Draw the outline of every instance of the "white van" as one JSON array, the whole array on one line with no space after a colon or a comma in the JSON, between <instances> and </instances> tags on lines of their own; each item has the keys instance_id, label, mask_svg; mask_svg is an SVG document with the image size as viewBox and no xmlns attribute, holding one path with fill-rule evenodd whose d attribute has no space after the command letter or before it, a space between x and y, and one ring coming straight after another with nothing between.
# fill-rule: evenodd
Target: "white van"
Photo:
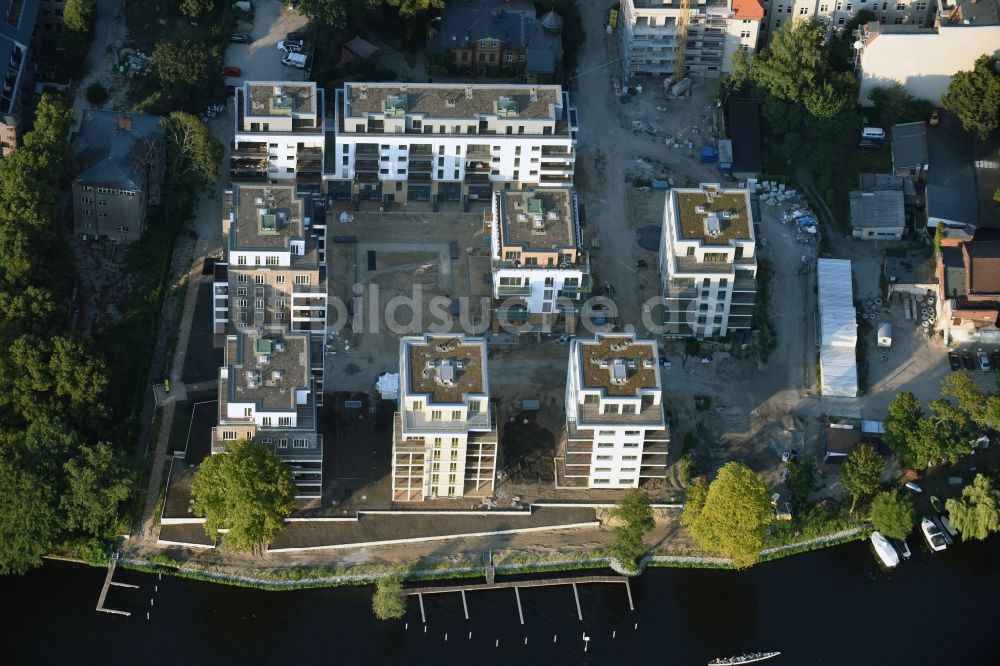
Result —
<instances>
[{"instance_id":1,"label":"white van","mask_svg":"<svg viewBox=\"0 0 1000 666\"><path fill-rule=\"evenodd\" d=\"M282 64L302 69L305 69L308 58L309 57L301 53L289 52L281 60Z\"/></svg>"},{"instance_id":2,"label":"white van","mask_svg":"<svg viewBox=\"0 0 1000 666\"><path fill-rule=\"evenodd\" d=\"M869 140L883 140L885 137L885 133L882 128L870 127L864 127L861 133L861 138Z\"/></svg>"}]
</instances>

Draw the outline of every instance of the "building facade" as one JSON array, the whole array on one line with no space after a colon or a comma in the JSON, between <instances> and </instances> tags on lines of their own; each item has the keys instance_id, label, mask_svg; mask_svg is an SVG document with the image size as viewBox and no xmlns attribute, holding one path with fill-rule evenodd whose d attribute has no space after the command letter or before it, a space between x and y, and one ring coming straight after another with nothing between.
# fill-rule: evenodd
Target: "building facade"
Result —
<instances>
[{"instance_id":1,"label":"building facade","mask_svg":"<svg viewBox=\"0 0 1000 666\"><path fill-rule=\"evenodd\" d=\"M537 189L493 192L493 206L484 213L491 235L494 312L494 327L523 334L574 333L580 308L592 288L589 259L583 247L576 194L571 189Z\"/></svg>"},{"instance_id":2,"label":"building facade","mask_svg":"<svg viewBox=\"0 0 1000 666\"><path fill-rule=\"evenodd\" d=\"M816 19L826 26L830 35L840 35L849 21L861 10L868 10L876 15L878 24L895 25L922 26L932 21L934 4L933 0L888 0L884 1L852 0L765 0L765 18L761 26L760 42L762 46L783 25L795 20Z\"/></svg>"},{"instance_id":3,"label":"building facade","mask_svg":"<svg viewBox=\"0 0 1000 666\"><path fill-rule=\"evenodd\" d=\"M636 488L642 480L666 477L669 431L662 404L662 391L656 342L652 340L637 340L634 334L598 334L595 340L572 340L566 386L566 450L560 469L562 485L598 488Z\"/></svg>"},{"instance_id":4,"label":"building facade","mask_svg":"<svg viewBox=\"0 0 1000 666\"><path fill-rule=\"evenodd\" d=\"M300 192L319 192L322 188L326 135L324 123L324 91L313 82L267 81L247 81L235 92L235 137L231 147L230 176L232 182L271 183L294 184Z\"/></svg>"},{"instance_id":5,"label":"building facade","mask_svg":"<svg viewBox=\"0 0 1000 666\"><path fill-rule=\"evenodd\" d=\"M685 73L697 77L716 77L732 69L732 55L738 48L750 52L756 48L759 28L764 12L758 0L689 0L687 11L687 35L683 51ZM685 10L681 0L622 0L618 23L618 37L624 80L643 75L673 76L677 69L677 60L681 55L679 37L682 31L682 15Z\"/></svg>"},{"instance_id":6,"label":"building facade","mask_svg":"<svg viewBox=\"0 0 1000 666\"><path fill-rule=\"evenodd\" d=\"M7 155L18 148L24 128L24 95L30 92L31 67L29 59L29 52L39 10L39 0L0 0L0 14L6 19L0 22L0 63L4 64L4 80L0 89L0 155Z\"/></svg>"},{"instance_id":7,"label":"building facade","mask_svg":"<svg viewBox=\"0 0 1000 666\"><path fill-rule=\"evenodd\" d=\"M736 331L748 331L751 327L756 289L755 281L757 269L753 215L748 191L744 189L726 189L717 184L702 184L697 188L671 189L666 200L659 263L664 303L664 321L668 336L703 338L728 335Z\"/></svg>"},{"instance_id":8,"label":"building facade","mask_svg":"<svg viewBox=\"0 0 1000 666\"><path fill-rule=\"evenodd\" d=\"M486 498L493 496L498 446L496 423L490 402L486 341L481 338L427 335L403 337L400 342L400 366L399 409L394 418L392 465L393 501L408 502L430 499L467 497Z\"/></svg>"},{"instance_id":9,"label":"building facade","mask_svg":"<svg viewBox=\"0 0 1000 666\"><path fill-rule=\"evenodd\" d=\"M322 436L316 431L316 408L323 405L324 377L324 349L327 321L327 268L325 252L325 219L312 220L312 198L297 194L294 185L255 185L238 183L225 193L223 226L225 261L216 262L213 287L213 318L215 335L224 337L226 365L220 369L219 400L219 424L213 431L213 453L223 452L227 441L248 437L275 450L292 468L301 500L318 500L322 489Z\"/></svg>"},{"instance_id":10,"label":"building facade","mask_svg":"<svg viewBox=\"0 0 1000 666\"><path fill-rule=\"evenodd\" d=\"M74 231L80 238L87 240L108 240L125 243L139 241L145 233L148 207L160 203L165 160L164 130L160 124L160 117L141 114L117 113L86 109L74 145L79 171L72 183Z\"/></svg>"},{"instance_id":11,"label":"building facade","mask_svg":"<svg viewBox=\"0 0 1000 666\"><path fill-rule=\"evenodd\" d=\"M577 127L567 92L554 85L347 83L337 93L335 108L336 144L328 176L328 189L335 198L378 201L384 203L490 201L493 189L520 189L526 187L571 187L573 178Z\"/></svg>"}]
</instances>

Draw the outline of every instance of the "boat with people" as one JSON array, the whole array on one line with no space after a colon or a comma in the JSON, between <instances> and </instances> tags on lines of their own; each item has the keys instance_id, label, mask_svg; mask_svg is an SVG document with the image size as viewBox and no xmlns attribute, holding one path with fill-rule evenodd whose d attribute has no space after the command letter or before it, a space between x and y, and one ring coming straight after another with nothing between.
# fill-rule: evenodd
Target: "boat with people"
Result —
<instances>
[{"instance_id":1,"label":"boat with people","mask_svg":"<svg viewBox=\"0 0 1000 666\"><path fill-rule=\"evenodd\" d=\"M875 551L882 563L888 568L895 568L900 563L900 558L898 553L889 540L878 531L873 531L870 538Z\"/></svg>"},{"instance_id":2,"label":"boat with people","mask_svg":"<svg viewBox=\"0 0 1000 666\"><path fill-rule=\"evenodd\" d=\"M748 664L763 661L782 654L776 651L774 652L762 652L750 653L738 656L734 656L726 658L718 658L708 662L708 666L722 666L736 664Z\"/></svg>"}]
</instances>

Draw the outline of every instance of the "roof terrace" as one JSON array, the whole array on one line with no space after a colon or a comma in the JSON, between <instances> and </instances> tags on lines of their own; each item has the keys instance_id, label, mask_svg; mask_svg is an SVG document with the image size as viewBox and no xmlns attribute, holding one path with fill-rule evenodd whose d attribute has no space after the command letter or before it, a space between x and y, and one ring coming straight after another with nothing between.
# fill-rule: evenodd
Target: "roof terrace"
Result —
<instances>
[{"instance_id":1,"label":"roof terrace","mask_svg":"<svg viewBox=\"0 0 1000 666\"><path fill-rule=\"evenodd\" d=\"M391 117L414 113L432 118L471 118L483 115L491 115L509 119L561 119L562 114L554 109L562 105L562 90L558 85L471 84L443 84L355 83L345 83L345 118L359 118L371 113L384 114Z\"/></svg>"},{"instance_id":2,"label":"roof terrace","mask_svg":"<svg viewBox=\"0 0 1000 666\"><path fill-rule=\"evenodd\" d=\"M593 341L578 341L579 361L583 389L600 389L608 396L636 396L641 389L659 388L656 346L652 341L636 340L633 336L617 335L604 335Z\"/></svg>"},{"instance_id":3,"label":"roof terrace","mask_svg":"<svg viewBox=\"0 0 1000 666\"><path fill-rule=\"evenodd\" d=\"M678 240L697 240L707 245L728 245L735 240L752 240L752 214L749 204L749 196L746 190L726 190L717 185L704 185L699 189L687 189L673 190L671 204L674 208Z\"/></svg>"},{"instance_id":4,"label":"roof terrace","mask_svg":"<svg viewBox=\"0 0 1000 666\"><path fill-rule=\"evenodd\" d=\"M469 341L461 337L445 336L428 336L421 341L404 339L404 362L408 364L409 374L409 393L414 394L425 394L430 396L433 403L461 403L465 395L484 393L486 385L485 343L481 341Z\"/></svg>"}]
</instances>

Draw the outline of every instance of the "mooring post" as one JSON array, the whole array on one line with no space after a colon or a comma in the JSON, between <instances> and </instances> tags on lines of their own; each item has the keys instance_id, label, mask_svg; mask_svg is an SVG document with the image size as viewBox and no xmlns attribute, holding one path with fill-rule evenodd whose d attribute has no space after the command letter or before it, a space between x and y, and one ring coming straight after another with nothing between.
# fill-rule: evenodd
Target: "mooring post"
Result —
<instances>
[{"instance_id":1,"label":"mooring post","mask_svg":"<svg viewBox=\"0 0 1000 666\"><path fill-rule=\"evenodd\" d=\"M465 618L467 621L469 618L468 608L467 605L466 596L464 588L461 589L461 593Z\"/></svg>"},{"instance_id":2,"label":"mooring post","mask_svg":"<svg viewBox=\"0 0 1000 666\"><path fill-rule=\"evenodd\" d=\"M574 593L578 615L578 619L582 622L582 612L579 599L577 585L575 582L572 585Z\"/></svg>"},{"instance_id":3,"label":"mooring post","mask_svg":"<svg viewBox=\"0 0 1000 666\"><path fill-rule=\"evenodd\" d=\"M625 584L627 592L630 611L634 611L634 607L633 600L631 592L630 585L628 578L625 579Z\"/></svg>"},{"instance_id":4,"label":"mooring post","mask_svg":"<svg viewBox=\"0 0 1000 666\"><path fill-rule=\"evenodd\" d=\"M519 594L519 589L515 586L515 592L520 621L520 625L524 625L524 621L522 608L520 599Z\"/></svg>"},{"instance_id":5,"label":"mooring post","mask_svg":"<svg viewBox=\"0 0 1000 666\"><path fill-rule=\"evenodd\" d=\"M422 623L426 623L425 611L422 596L422 594L418 594L418 599L421 613Z\"/></svg>"}]
</instances>

